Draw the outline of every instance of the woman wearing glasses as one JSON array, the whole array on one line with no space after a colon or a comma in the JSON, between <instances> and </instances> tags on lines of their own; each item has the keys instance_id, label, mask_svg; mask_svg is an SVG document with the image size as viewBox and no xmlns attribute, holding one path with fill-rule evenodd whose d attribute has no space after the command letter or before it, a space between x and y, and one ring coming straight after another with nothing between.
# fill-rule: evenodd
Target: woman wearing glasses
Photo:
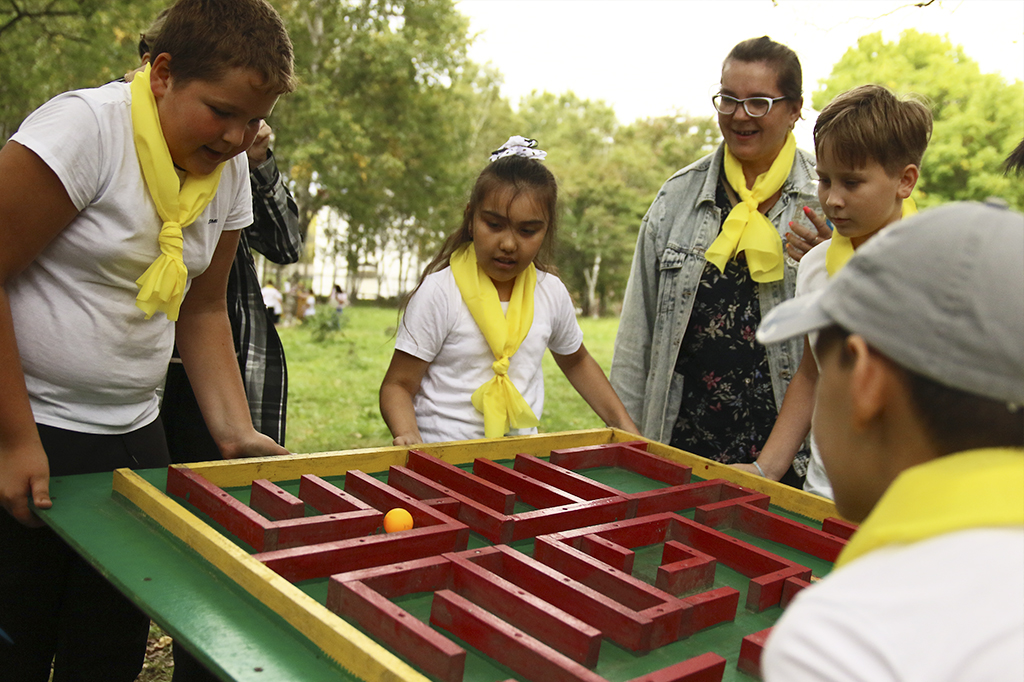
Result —
<instances>
[{"instance_id":1,"label":"woman wearing glasses","mask_svg":"<svg viewBox=\"0 0 1024 682\"><path fill-rule=\"evenodd\" d=\"M610 379L633 419L645 436L724 463L753 462L774 425L788 382L799 363L803 342L763 347L753 337L762 315L794 294L797 259L821 238L804 212L806 206L818 212L813 157L796 147L792 131L802 109L802 70L795 52L764 37L738 43L723 62L720 92L713 99L724 141L715 152L675 174L664 184L641 225L616 340ZM792 226L802 219L808 240L794 238ZM797 484L799 476L792 471L782 480ZM796 470L806 466L806 452L795 463Z\"/></svg>"}]
</instances>

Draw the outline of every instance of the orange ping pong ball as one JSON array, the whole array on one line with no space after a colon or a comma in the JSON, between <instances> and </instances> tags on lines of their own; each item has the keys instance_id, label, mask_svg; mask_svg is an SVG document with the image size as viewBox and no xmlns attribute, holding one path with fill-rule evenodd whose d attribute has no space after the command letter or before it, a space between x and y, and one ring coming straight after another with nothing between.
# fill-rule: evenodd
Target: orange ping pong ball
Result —
<instances>
[{"instance_id":1,"label":"orange ping pong ball","mask_svg":"<svg viewBox=\"0 0 1024 682\"><path fill-rule=\"evenodd\" d=\"M412 529L414 524L411 514L406 510L402 508L394 508L387 512L384 518L383 525L385 532L389 533Z\"/></svg>"}]
</instances>

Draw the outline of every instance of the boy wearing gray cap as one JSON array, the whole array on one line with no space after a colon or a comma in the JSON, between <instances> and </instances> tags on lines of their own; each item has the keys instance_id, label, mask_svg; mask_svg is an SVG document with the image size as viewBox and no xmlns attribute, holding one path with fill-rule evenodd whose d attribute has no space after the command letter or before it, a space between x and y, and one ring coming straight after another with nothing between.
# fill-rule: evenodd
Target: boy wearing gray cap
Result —
<instances>
[{"instance_id":1,"label":"boy wearing gray cap","mask_svg":"<svg viewBox=\"0 0 1024 682\"><path fill-rule=\"evenodd\" d=\"M996 206L963 203L944 206L902 221L862 247L822 291L779 305L757 331L760 342L771 343L816 331L820 373L814 408L814 429L840 514L861 524L827 578L799 594L772 631L762 662L766 682L839 681L979 681L1024 679L1024 327L1024 216Z\"/></svg>"}]
</instances>

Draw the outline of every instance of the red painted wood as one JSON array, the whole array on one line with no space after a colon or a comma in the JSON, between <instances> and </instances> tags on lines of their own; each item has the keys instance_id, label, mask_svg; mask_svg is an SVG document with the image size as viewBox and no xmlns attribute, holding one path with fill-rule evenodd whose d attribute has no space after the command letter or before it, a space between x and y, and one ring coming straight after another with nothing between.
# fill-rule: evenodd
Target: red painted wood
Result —
<instances>
[{"instance_id":1,"label":"red painted wood","mask_svg":"<svg viewBox=\"0 0 1024 682\"><path fill-rule=\"evenodd\" d=\"M651 620L545 565L506 546L496 546L498 556L483 556L474 560L500 576L549 603L557 604L560 608L601 631L605 637L632 651L649 651L652 626Z\"/></svg>"},{"instance_id":2,"label":"red painted wood","mask_svg":"<svg viewBox=\"0 0 1024 682\"><path fill-rule=\"evenodd\" d=\"M554 605L542 600L510 582L474 563L453 555L452 561L454 569L453 591L541 641L580 664L592 668L597 665L602 637L601 632Z\"/></svg>"},{"instance_id":3,"label":"red painted wood","mask_svg":"<svg viewBox=\"0 0 1024 682\"><path fill-rule=\"evenodd\" d=\"M646 452L646 448L640 448L624 444L620 450L617 465L621 468L627 469L641 475L661 482L671 486L686 484L690 482L692 468L680 463Z\"/></svg>"},{"instance_id":4,"label":"red painted wood","mask_svg":"<svg viewBox=\"0 0 1024 682\"><path fill-rule=\"evenodd\" d=\"M627 574L632 574L636 554L630 549L595 534L589 534L580 538L579 549L589 556Z\"/></svg>"},{"instance_id":5,"label":"red painted wood","mask_svg":"<svg viewBox=\"0 0 1024 682\"><path fill-rule=\"evenodd\" d=\"M509 516L494 511L470 498L404 467L392 466L389 470L389 485L414 497L425 498L447 497L457 500L459 504L458 520L467 525L474 531L495 543L507 543L512 541L513 521Z\"/></svg>"},{"instance_id":6,"label":"red painted wood","mask_svg":"<svg viewBox=\"0 0 1024 682\"><path fill-rule=\"evenodd\" d=\"M514 470L586 500L592 500L618 496L623 496L622 492L610 486L592 480L575 472L552 464L535 456L527 454L517 454L514 463Z\"/></svg>"},{"instance_id":7,"label":"red painted wood","mask_svg":"<svg viewBox=\"0 0 1024 682\"><path fill-rule=\"evenodd\" d=\"M346 492L383 513L395 508L405 508L413 518L414 528L457 523L454 517L445 514L433 506L423 503L415 497L405 493L361 471L355 470L347 472L345 483Z\"/></svg>"},{"instance_id":8,"label":"red painted wood","mask_svg":"<svg viewBox=\"0 0 1024 682\"><path fill-rule=\"evenodd\" d=\"M746 607L758 612L777 604L781 600L783 584L787 578L796 577L808 580L811 574L810 569L729 536L719 531L681 516L675 516L670 529L669 537L716 557L718 561L751 578L748 588Z\"/></svg>"},{"instance_id":9,"label":"red painted wood","mask_svg":"<svg viewBox=\"0 0 1024 682\"><path fill-rule=\"evenodd\" d=\"M448 589L452 588L453 568L447 554L418 559L331 575L330 582L345 582L358 581L389 599L420 592L431 592L441 589Z\"/></svg>"},{"instance_id":10,"label":"red painted wood","mask_svg":"<svg viewBox=\"0 0 1024 682\"><path fill-rule=\"evenodd\" d=\"M422 558L447 552L465 550L465 544L460 544L460 540L465 538L464 528L454 525L436 526L384 535L378 535L254 554L253 558L257 559L289 581L296 582L353 570Z\"/></svg>"},{"instance_id":11,"label":"red painted wood","mask_svg":"<svg viewBox=\"0 0 1024 682\"><path fill-rule=\"evenodd\" d=\"M724 622L732 622L735 618L739 601L740 592L734 588L724 587L692 595L682 600L692 608L684 617L681 629L680 638L685 638L708 627Z\"/></svg>"},{"instance_id":12,"label":"red painted wood","mask_svg":"<svg viewBox=\"0 0 1024 682\"><path fill-rule=\"evenodd\" d=\"M383 515L375 510L370 510L301 518L275 522L267 534L263 552L306 545L311 545L370 535L381 525Z\"/></svg>"},{"instance_id":13,"label":"red painted wood","mask_svg":"<svg viewBox=\"0 0 1024 682\"><path fill-rule=\"evenodd\" d=\"M629 505L626 499L619 497L598 500L586 501L575 504L519 513L509 518L513 521L512 540L516 541L550 533L623 519L627 518Z\"/></svg>"},{"instance_id":14,"label":"red painted wood","mask_svg":"<svg viewBox=\"0 0 1024 682\"><path fill-rule=\"evenodd\" d=\"M514 492L519 501L536 508L546 508L582 502L583 498L575 496L502 465L486 459L476 459L473 464L473 471L476 476Z\"/></svg>"},{"instance_id":15,"label":"red painted wood","mask_svg":"<svg viewBox=\"0 0 1024 682\"><path fill-rule=\"evenodd\" d=\"M858 528L858 525L838 518L830 517L823 520L822 525L822 531L844 538L848 540Z\"/></svg>"},{"instance_id":16,"label":"red painted wood","mask_svg":"<svg viewBox=\"0 0 1024 682\"><path fill-rule=\"evenodd\" d=\"M441 484L493 510L506 515L513 513L515 501L514 492L474 476L455 466L417 450L409 450L406 467L433 481Z\"/></svg>"},{"instance_id":17,"label":"red painted wood","mask_svg":"<svg viewBox=\"0 0 1024 682\"><path fill-rule=\"evenodd\" d=\"M445 682L462 682L466 655L466 651L443 635L358 581L340 582L331 580L326 605L332 611L357 623L370 634L420 670Z\"/></svg>"},{"instance_id":18,"label":"red painted wood","mask_svg":"<svg viewBox=\"0 0 1024 682\"><path fill-rule=\"evenodd\" d=\"M705 591L713 587L717 562L714 557L672 540L664 543L662 562L658 569L655 584L657 588L676 596L681 596L698 591Z\"/></svg>"},{"instance_id":19,"label":"red painted wood","mask_svg":"<svg viewBox=\"0 0 1024 682\"><path fill-rule=\"evenodd\" d=\"M600 676L458 595L448 590L443 590L435 593L431 614L431 623L452 633L500 663L507 666L530 682L608 682Z\"/></svg>"},{"instance_id":20,"label":"red painted wood","mask_svg":"<svg viewBox=\"0 0 1024 682\"><path fill-rule=\"evenodd\" d=\"M207 515L240 540L258 551L262 551L266 544L266 536L272 524L261 515L186 467L168 467L167 493L183 499Z\"/></svg>"},{"instance_id":21,"label":"red painted wood","mask_svg":"<svg viewBox=\"0 0 1024 682\"><path fill-rule=\"evenodd\" d=\"M536 538L534 549L534 559L577 581L634 611L640 611L665 603L670 596L644 582L594 559L583 552L561 542L553 542L543 536Z\"/></svg>"},{"instance_id":22,"label":"red painted wood","mask_svg":"<svg viewBox=\"0 0 1024 682\"><path fill-rule=\"evenodd\" d=\"M615 443L554 450L550 450L549 463L571 470L578 470L590 468L617 466L619 450L624 445L629 445L644 450L648 447L645 441L632 441L625 443Z\"/></svg>"},{"instance_id":23,"label":"red painted wood","mask_svg":"<svg viewBox=\"0 0 1024 682\"><path fill-rule=\"evenodd\" d=\"M250 507L267 518L274 520L293 519L303 518L305 514L305 502L266 479L257 479L252 482L250 493Z\"/></svg>"},{"instance_id":24,"label":"red painted wood","mask_svg":"<svg viewBox=\"0 0 1024 682\"><path fill-rule=\"evenodd\" d=\"M725 672L726 659L714 653L709 652L649 674L634 678L628 682L721 682Z\"/></svg>"},{"instance_id":25,"label":"red painted wood","mask_svg":"<svg viewBox=\"0 0 1024 682\"><path fill-rule=\"evenodd\" d=\"M454 520L458 518L460 503L455 499L447 497L438 498L423 500L419 501L438 512Z\"/></svg>"},{"instance_id":26,"label":"red painted wood","mask_svg":"<svg viewBox=\"0 0 1024 682\"><path fill-rule=\"evenodd\" d=\"M728 517L717 514L706 514L707 507L701 507L695 513L695 521L716 527L731 527L761 538L782 544L827 561L834 562L846 544L846 539L807 526L797 522L744 503L738 503ZM718 511L724 511L725 507L720 507Z\"/></svg>"},{"instance_id":27,"label":"red painted wood","mask_svg":"<svg viewBox=\"0 0 1024 682\"><path fill-rule=\"evenodd\" d=\"M757 679L762 679L760 662L765 643L771 631L771 627L766 629L744 637L741 644L740 654L737 667L741 671Z\"/></svg>"},{"instance_id":28,"label":"red painted wood","mask_svg":"<svg viewBox=\"0 0 1024 682\"><path fill-rule=\"evenodd\" d=\"M810 586L812 582L793 577L785 580L783 584L782 593L780 604L781 608L786 608L795 596L802 590Z\"/></svg>"},{"instance_id":29,"label":"red painted wood","mask_svg":"<svg viewBox=\"0 0 1024 682\"><path fill-rule=\"evenodd\" d=\"M307 504L323 514L328 514L364 510L373 510L373 507L317 476L313 475L303 475L300 479L299 497Z\"/></svg>"},{"instance_id":30,"label":"red painted wood","mask_svg":"<svg viewBox=\"0 0 1024 682\"><path fill-rule=\"evenodd\" d=\"M723 484L722 480L711 480L629 494L629 498L636 501L636 516L640 517L660 513L685 511L698 506L720 501L722 497Z\"/></svg>"}]
</instances>

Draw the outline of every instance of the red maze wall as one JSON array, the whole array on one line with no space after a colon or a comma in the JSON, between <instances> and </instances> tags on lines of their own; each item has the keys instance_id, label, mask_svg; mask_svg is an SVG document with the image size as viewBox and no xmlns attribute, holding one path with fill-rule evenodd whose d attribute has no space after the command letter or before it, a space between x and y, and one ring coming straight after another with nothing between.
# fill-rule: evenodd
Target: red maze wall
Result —
<instances>
[{"instance_id":1,"label":"red maze wall","mask_svg":"<svg viewBox=\"0 0 1024 682\"><path fill-rule=\"evenodd\" d=\"M745 608L758 612L786 602L812 578L810 569L722 533L729 528L785 545L830 562L835 560L853 528L838 519L826 519L821 531L769 512L769 497L723 480L690 482L690 468L646 452L646 443L636 442L551 451L549 460L518 454L512 469L485 459L475 460L472 473L413 449L405 466L390 467L387 485L360 471L347 472L343 490L313 475L302 476L297 497L266 480L253 481L249 507L186 468L169 468L167 492L189 502L255 550L254 557L292 582L329 577L327 607L359 626L428 675L446 682L462 681L467 651L440 631L447 631L531 682L604 682L594 670L604 638L636 654L651 651L736 617L740 592L730 587L714 588L715 567L719 562L749 578ZM639 677L630 682L719 682L727 662L715 653L707 653ZM594 467L618 467L662 483L663 488L627 494L577 473ZM632 576L634 548L662 543L663 553L654 586ZM737 667L757 678L766 629L743 638ZM429 626L392 602L400 596L433 592ZM410 511L414 529L385 535L377 533L385 512L398 506ZM483 549L467 549L470 529L495 544ZM532 558L510 547L507 543L534 538ZM514 514L516 500L534 509ZM693 521L675 512L693 510Z\"/></svg>"}]
</instances>

